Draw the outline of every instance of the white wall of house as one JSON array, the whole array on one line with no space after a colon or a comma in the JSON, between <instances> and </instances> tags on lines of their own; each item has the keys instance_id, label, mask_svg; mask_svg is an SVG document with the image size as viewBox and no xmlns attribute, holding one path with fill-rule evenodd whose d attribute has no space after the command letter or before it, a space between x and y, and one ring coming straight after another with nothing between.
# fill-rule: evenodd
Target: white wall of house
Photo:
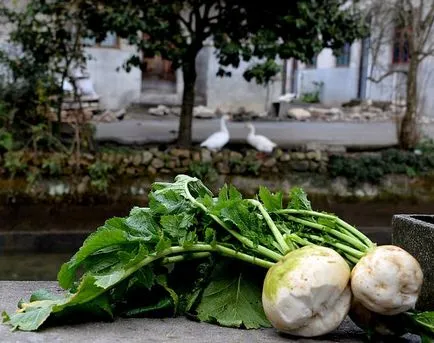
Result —
<instances>
[{"instance_id":1,"label":"white wall of house","mask_svg":"<svg viewBox=\"0 0 434 343\"><path fill-rule=\"evenodd\" d=\"M127 106L131 103L139 100L141 92L141 72L139 68L132 68L129 73L122 69L122 65L134 52L133 48L121 40L119 48L93 47L87 48L86 52L92 56L87 65L88 71L96 92L100 97L100 102L103 108L114 109L118 109ZM115 70L120 67L119 71Z\"/></svg>"},{"instance_id":2,"label":"white wall of house","mask_svg":"<svg viewBox=\"0 0 434 343\"><path fill-rule=\"evenodd\" d=\"M307 92L313 92L316 88L314 82L323 82L320 98L322 103L329 105L336 105L348 101L357 97L359 77L359 71L361 48L361 44L358 40L351 45L349 66L336 66L336 59L331 49L324 49L317 55L317 62L315 66L308 66L301 64L297 74L297 81L298 87L297 92L299 95Z\"/></svg>"},{"instance_id":3,"label":"white wall of house","mask_svg":"<svg viewBox=\"0 0 434 343\"><path fill-rule=\"evenodd\" d=\"M247 82L243 76L244 71L254 62L241 62L238 69L231 68L227 69L232 73L232 77L217 77L216 74L219 68L218 60L213 52L212 47L207 47L212 51L209 55L209 62L207 70L208 79L207 86L207 106L214 108L218 108L224 111L235 111L242 106L248 111L263 112L268 110L272 101L275 101L280 94L282 81L279 74L274 81L268 85L258 85L254 80Z\"/></svg>"}]
</instances>

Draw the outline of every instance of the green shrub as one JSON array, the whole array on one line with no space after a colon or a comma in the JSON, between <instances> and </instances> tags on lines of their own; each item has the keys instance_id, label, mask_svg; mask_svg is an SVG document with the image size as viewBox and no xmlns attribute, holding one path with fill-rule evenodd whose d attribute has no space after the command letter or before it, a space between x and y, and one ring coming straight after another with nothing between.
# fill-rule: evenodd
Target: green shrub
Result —
<instances>
[{"instance_id":1,"label":"green shrub","mask_svg":"<svg viewBox=\"0 0 434 343\"><path fill-rule=\"evenodd\" d=\"M379 182L383 176L390 174L405 174L411 177L424 174L430 171L434 170L434 151L420 154L409 151L405 151L394 149L389 149L380 153L372 154L359 154L355 156L341 155L337 155L331 156L328 167L329 173L333 178L339 176L347 178L351 185L361 184L359 183L367 182L375 184Z\"/></svg>"}]
</instances>

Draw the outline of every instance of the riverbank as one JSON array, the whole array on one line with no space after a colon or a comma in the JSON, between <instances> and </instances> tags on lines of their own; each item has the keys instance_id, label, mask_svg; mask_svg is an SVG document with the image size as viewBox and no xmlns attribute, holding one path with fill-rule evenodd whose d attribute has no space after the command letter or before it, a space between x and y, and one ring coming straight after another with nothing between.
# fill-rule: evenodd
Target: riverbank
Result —
<instances>
[{"instance_id":1,"label":"riverbank","mask_svg":"<svg viewBox=\"0 0 434 343\"><path fill-rule=\"evenodd\" d=\"M129 147L103 147L93 154L85 153L78 156L56 153L43 153L24 150L7 152L0 158L0 204L23 203L104 203L118 201L146 202L150 185L157 180L171 181L176 174L186 174L200 178L215 192L225 183L232 183L248 196L254 195L261 184L275 191L281 191L286 195L293 186L302 186L310 197L332 201L340 199L347 202L408 200L422 202L434 201L434 149L407 151L389 149L373 152L347 152L315 148L277 149L271 154L263 154L251 149L227 149L217 152L197 148L181 149L171 146Z\"/></svg>"}]
</instances>

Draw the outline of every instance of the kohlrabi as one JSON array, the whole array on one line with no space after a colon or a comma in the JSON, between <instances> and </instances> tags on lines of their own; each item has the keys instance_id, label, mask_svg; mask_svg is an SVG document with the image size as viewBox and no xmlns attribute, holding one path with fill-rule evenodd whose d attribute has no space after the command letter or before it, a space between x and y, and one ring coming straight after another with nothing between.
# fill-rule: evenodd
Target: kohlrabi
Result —
<instances>
[{"instance_id":1,"label":"kohlrabi","mask_svg":"<svg viewBox=\"0 0 434 343\"><path fill-rule=\"evenodd\" d=\"M423 280L423 274L420 266L416 259L400 247L390 245L376 247L361 259L353 269L351 275L351 287L355 298L368 309L377 313L385 315L393 315L401 313L411 309L414 309L420 293Z\"/></svg>"},{"instance_id":2,"label":"kohlrabi","mask_svg":"<svg viewBox=\"0 0 434 343\"><path fill-rule=\"evenodd\" d=\"M80 249L62 267L58 275L59 284L66 292L61 296L36 291L28 303L20 302L18 312L10 315L3 313L3 320L17 329L33 331L38 329L49 317L66 318L76 310L111 317L115 315L187 315L199 320L232 327L254 328L275 326L278 330L302 336L317 336L334 330L348 313L351 295L349 283L350 271L354 266L352 285L354 297L366 307L382 313L396 313L412 308L419 292L422 279L420 268L411 255L378 247L361 232L333 214L313 211L305 192L299 188L291 190L289 204L284 208L282 193L272 194L266 187L260 187L258 195L252 199L245 199L234 186L224 186L216 197L199 179L179 174L173 182L154 182L149 197L149 207L132 209L128 216L111 218L87 238ZM433 333L430 322L434 315L429 313L416 318L426 330Z\"/></svg>"},{"instance_id":3,"label":"kohlrabi","mask_svg":"<svg viewBox=\"0 0 434 343\"><path fill-rule=\"evenodd\" d=\"M332 331L338 327L346 316L350 308L351 300L351 294L349 285L350 275L350 269L346 261L337 253L329 248L311 245L292 251L268 270L264 283L262 297L263 306L267 317L275 328L282 332L299 336L312 337L322 335Z\"/></svg>"}]
</instances>

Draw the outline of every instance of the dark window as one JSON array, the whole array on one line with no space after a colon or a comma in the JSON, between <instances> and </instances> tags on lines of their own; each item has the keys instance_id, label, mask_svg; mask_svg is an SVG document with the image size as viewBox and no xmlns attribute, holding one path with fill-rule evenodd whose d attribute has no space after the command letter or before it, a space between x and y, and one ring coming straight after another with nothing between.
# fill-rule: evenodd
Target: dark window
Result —
<instances>
[{"instance_id":1,"label":"dark window","mask_svg":"<svg viewBox=\"0 0 434 343\"><path fill-rule=\"evenodd\" d=\"M346 43L341 49L339 53L336 57L336 66L344 67L348 67L350 65L351 53L351 45L348 43Z\"/></svg>"},{"instance_id":2,"label":"dark window","mask_svg":"<svg viewBox=\"0 0 434 343\"><path fill-rule=\"evenodd\" d=\"M392 64L403 64L408 63L410 58L409 47L409 41L411 33L411 29L408 27L399 26L395 27L393 43L393 49Z\"/></svg>"},{"instance_id":3,"label":"dark window","mask_svg":"<svg viewBox=\"0 0 434 343\"><path fill-rule=\"evenodd\" d=\"M313 58L307 63L306 64L306 68L315 68L317 64L317 57L318 57L316 53Z\"/></svg>"}]
</instances>

